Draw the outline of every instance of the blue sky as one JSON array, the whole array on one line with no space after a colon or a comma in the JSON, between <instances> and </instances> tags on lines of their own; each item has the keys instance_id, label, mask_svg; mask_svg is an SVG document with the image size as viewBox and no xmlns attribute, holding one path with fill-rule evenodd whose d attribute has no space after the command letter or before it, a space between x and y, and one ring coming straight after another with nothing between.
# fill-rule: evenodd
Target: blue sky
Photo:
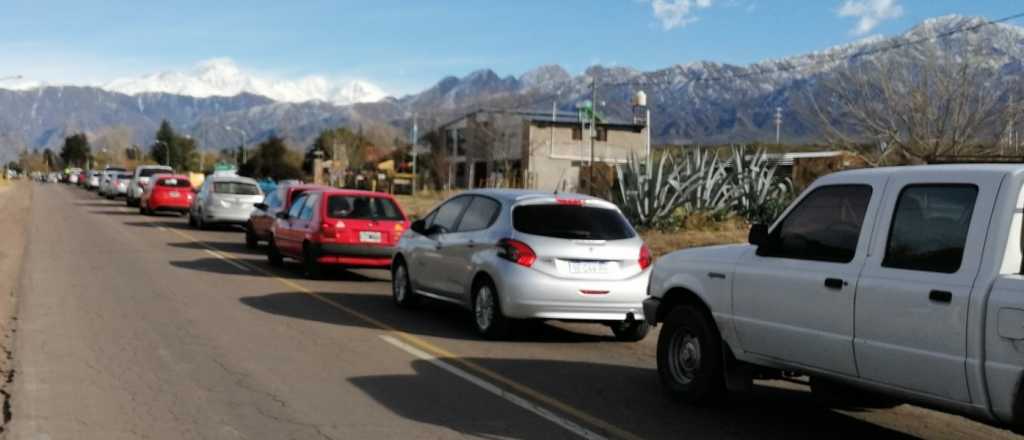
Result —
<instances>
[{"instance_id":1,"label":"blue sky","mask_svg":"<svg viewBox=\"0 0 1024 440\"><path fill-rule=\"evenodd\" d=\"M234 1L4 0L0 4L0 77L14 73L54 83L101 84L117 78L173 70L187 70L206 59L229 58L252 73L282 79L309 75L368 80L395 94L415 92L450 74L461 75L480 68L491 68L502 75L517 75L540 64L560 64L575 74L594 64L629 66L647 70L700 60L743 64L812 51L874 35L896 35L924 19L952 13L996 18L1024 11L1024 3L1014 0L549 0L488 1L480 0L269 1L263 0Z\"/></svg>"}]
</instances>

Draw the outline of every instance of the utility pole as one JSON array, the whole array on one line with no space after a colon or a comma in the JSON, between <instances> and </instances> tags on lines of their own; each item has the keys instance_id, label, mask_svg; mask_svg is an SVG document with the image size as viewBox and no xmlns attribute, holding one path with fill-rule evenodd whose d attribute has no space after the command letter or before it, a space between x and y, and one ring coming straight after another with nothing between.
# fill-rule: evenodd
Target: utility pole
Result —
<instances>
[{"instance_id":1,"label":"utility pole","mask_svg":"<svg viewBox=\"0 0 1024 440\"><path fill-rule=\"evenodd\" d=\"M597 99L597 80L596 74L592 80L591 122L590 129L590 161L588 181L588 193L593 194L595 150L595 142L597 134L597 119L596 115Z\"/></svg>"},{"instance_id":2,"label":"utility pole","mask_svg":"<svg viewBox=\"0 0 1024 440\"><path fill-rule=\"evenodd\" d=\"M418 137L418 121L417 114L413 113L412 138L411 146L412 162L412 196L415 197L417 190L417 175Z\"/></svg>"},{"instance_id":3,"label":"utility pole","mask_svg":"<svg viewBox=\"0 0 1024 440\"><path fill-rule=\"evenodd\" d=\"M774 122L776 129L776 135L775 144L778 145L780 144L781 136L782 114L782 107L776 107L775 112L774 118Z\"/></svg>"}]
</instances>

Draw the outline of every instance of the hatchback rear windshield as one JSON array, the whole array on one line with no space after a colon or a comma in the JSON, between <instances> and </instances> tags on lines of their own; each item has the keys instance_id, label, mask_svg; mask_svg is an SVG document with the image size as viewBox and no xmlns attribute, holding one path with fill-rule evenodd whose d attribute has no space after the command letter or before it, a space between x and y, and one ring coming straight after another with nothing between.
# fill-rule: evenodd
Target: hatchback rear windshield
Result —
<instances>
[{"instance_id":1,"label":"hatchback rear windshield","mask_svg":"<svg viewBox=\"0 0 1024 440\"><path fill-rule=\"evenodd\" d=\"M239 182L214 182L213 187L214 193L223 194L246 195L259 195L260 191L257 185L249 183Z\"/></svg>"},{"instance_id":2,"label":"hatchback rear windshield","mask_svg":"<svg viewBox=\"0 0 1024 440\"><path fill-rule=\"evenodd\" d=\"M402 221L404 218L395 203L388 199L378 197L333 195L329 197L327 207L327 216L331 218L340 219L389 220Z\"/></svg>"},{"instance_id":3,"label":"hatchback rear windshield","mask_svg":"<svg viewBox=\"0 0 1024 440\"><path fill-rule=\"evenodd\" d=\"M614 240L633 238L636 234L628 222L619 212L611 209L585 206L542 204L516 207L513 211L513 225L516 230L527 234L566 239Z\"/></svg>"},{"instance_id":4,"label":"hatchback rear windshield","mask_svg":"<svg viewBox=\"0 0 1024 440\"><path fill-rule=\"evenodd\" d=\"M170 178L166 178L158 181L158 186L169 187L190 187L191 185L189 181L184 179Z\"/></svg>"},{"instance_id":5,"label":"hatchback rear windshield","mask_svg":"<svg viewBox=\"0 0 1024 440\"><path fill-rule=\"evenodd\" d=\"M162 174L170 172L170 168L147 168L139 171L139 177L148 177L157 174Z\"/></svg>"}]
</instances>

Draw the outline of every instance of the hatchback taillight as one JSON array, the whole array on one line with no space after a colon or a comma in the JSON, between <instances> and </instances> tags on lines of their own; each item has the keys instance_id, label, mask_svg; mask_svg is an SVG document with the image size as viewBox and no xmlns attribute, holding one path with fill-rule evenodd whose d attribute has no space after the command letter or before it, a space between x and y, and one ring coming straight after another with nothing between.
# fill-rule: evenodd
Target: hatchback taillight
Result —
<instances>
[{"instance_id":1,"label":"hatchback taillight","mask_svg":"<svg viewBox=\"0 0 1024 440\"><path fill-rule=\"evenodd\" d=\"M647 268L651 265L652 261L651 253L647 245L645 243L641 248L638 261L639 266L642 270Z\"/></svg>"},{"instance_id":2,"label":"hatchback taillight","mask_svg":"<svg viewBox=\"0 0 1024 440\"><path fill-rule=\"evenodd\" d=\"M525 267L531 267L537 257L534 251L526 243L511 239L504 239L498 242L499 252L499 256L508 260L516 263Z\"/></svg>"},{"instance_id":3,"label":"hatchback taillight","mask_svg":"<svg viewBox=\"0 0 1024 440\"><path fill-rule=\"evenodd\" d=\"M320 230L321 234L324 238L333 239L337 238L337 229L335 225L327 222L322 222Z\"/></svg>"}]
</instances>

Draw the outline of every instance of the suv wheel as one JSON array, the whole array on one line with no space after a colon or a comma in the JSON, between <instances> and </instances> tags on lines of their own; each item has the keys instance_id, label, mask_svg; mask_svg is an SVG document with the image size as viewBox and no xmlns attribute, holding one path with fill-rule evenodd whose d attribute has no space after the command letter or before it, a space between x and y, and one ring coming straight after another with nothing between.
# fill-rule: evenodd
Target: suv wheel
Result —
<instances>
[{"instance_id":1,"label":"suv wheel","mask_svg":"<svg viewBox=\"0 0 1024 440\"><path fill-rule=\"evenodd\" d=\"M258 243L259 241L257 236L253 233L251 229L251 225L247 225L245 235L245 243L247 248L254 249L258 247Z\"/></svg>"},{"instance_id":2,"label":"suv wheel","mask_svg":"<svg viewBox=\"0 0 1024 440\"><path fill-rule=\"evenodd\" d=\"M305 276L310 279L315 280L323 278L323 267L317 260L318 256L312 247L308 245L304 245L302 262Z\"/></svg>"},{"instance_id":3,"label":"suv wheel","mask_svg":"<svg viewBox=\"0 0 1024 440\"><path fill-rule=\"evenodd\" d=\"M419 297L413 292L409 273L406 265L404 261L400 260L396 262L392 271L392 290L394 303L399 307L406 308L414 306L418 303Z\"/></svg>"},{"instance_id":4,"label":"suv wheel","mask_svg":"<svg viewBox=\"0 0 1024 440\"><path fill-rule=\"evenodd\" d=\"M500 302L497 290L489 279L478 283L476 287L472 298L473 302L472 308L474 325L478 333L487 339L496 340L506 338L510 332L510 320L504 316L500 308Z\"/></svg>"},{"instance_id":5,"label":"suv wheel","mask_svg":"<svg viewBox=\"0 0 1024 440\"><path fill-rule=\"evenodd\" d=\"M279 267L283 265L283 257L280 252L275 243L275 240L273 236L271 236L268 243L267 252L268 263L272 266Z\"/></svg>"},{"instance_id":6,"label":"suv wheel","mask_svg":"<svg viewBox=\"0 0 1024 440\"><path fill-rule=\"evenodd\" d=\"M684 305L676 308L669 313L659 336L657 350L657 360L659 375L664 389L674 398L688 403L701 404L720 398L725 393L721 340L719 335L709 318L702 310L690 305Z\"/></svg>"},{"instance_id":7,"label":"suv wheel","mask_svg":"<svg viewBox=\"0 0 1024 440\"><path fill-rule=\"evenodd\" d=\"M610 327L617 340L625 342L636 342L645 338L649 332L651 326L645 321L620 321L622 322L611 323Z\"/></svg>"}]
</instances>

